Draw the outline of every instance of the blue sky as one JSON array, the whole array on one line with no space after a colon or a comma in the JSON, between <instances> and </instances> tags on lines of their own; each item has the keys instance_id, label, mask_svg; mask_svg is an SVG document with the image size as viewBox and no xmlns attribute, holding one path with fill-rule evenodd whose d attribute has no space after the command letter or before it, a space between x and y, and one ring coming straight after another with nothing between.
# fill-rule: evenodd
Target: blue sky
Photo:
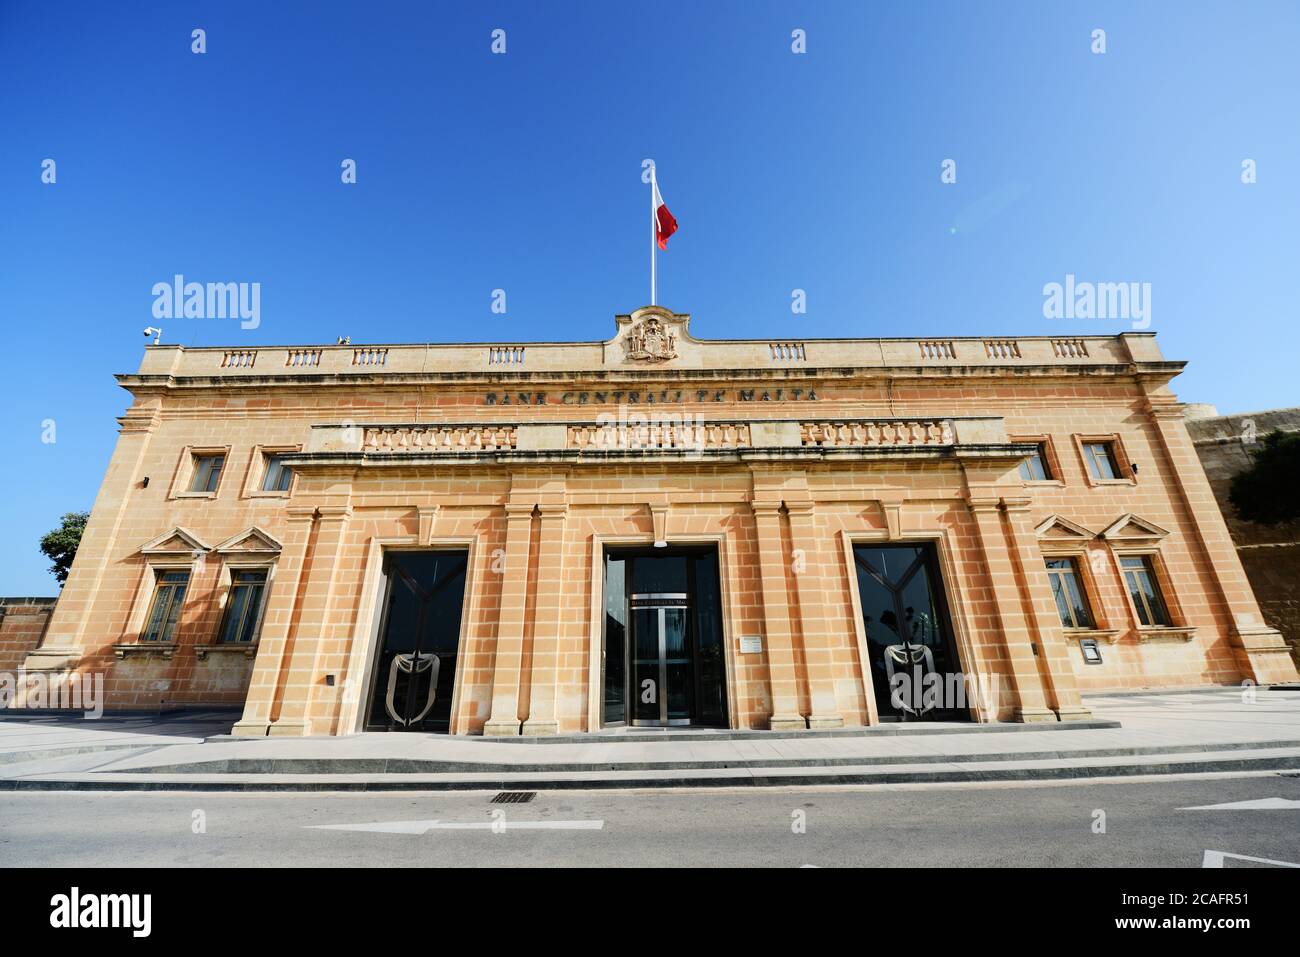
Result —
<instances>
[{"instance_id":1,"label":"blue sky","mask_svg":"<svg viewBox=\"0 0 1300 957\"><path fill-rule=\"evenodd\" d=\"M138 367L155 283L172 278L261 283L261 326L245 331L233 320L165 320L165 343L222 344L492 340L606 339L614 316L648 301L648 197L640 162L655 159L664 198L682 225L660 262L659 302L691 314L699 337L1116 333L1130 327L1124 320L1051 320L1043 317L1043 284L1064 279L1151 283L1151 320L1167 356L1191 361L1175 386L1183 400L1213 402L1225 413L1298 404L1295 288L1299 194L1300 5L1293 3L889 3L852 2L466 3L73 3L0 0L0 304L5 322L4 400L12 432L0 481L0 595L56 593L36 541L65 512L91 506L129 397L111 377ZM358 183L339 182L344 158L357 161ZM806 290L807 314L791 314L791 290ZM207 53L191 53L193 28L207 30ZM942 160L957 161L957 183L940 183ZM1241 183L1242 160L1256 160L1258 183ZM491 312L492 289L506 290L507 314ZM57 161L57 183L41 183L41 162ZM506 54L490 52L494 28L506 30ZM791 52L793 29L806 30L807 53ZM1090 52L1095 28L1106 30L1106 54ZM43 420L56 420L56 442L41 442Z\"/></svg>"}]
</instances>

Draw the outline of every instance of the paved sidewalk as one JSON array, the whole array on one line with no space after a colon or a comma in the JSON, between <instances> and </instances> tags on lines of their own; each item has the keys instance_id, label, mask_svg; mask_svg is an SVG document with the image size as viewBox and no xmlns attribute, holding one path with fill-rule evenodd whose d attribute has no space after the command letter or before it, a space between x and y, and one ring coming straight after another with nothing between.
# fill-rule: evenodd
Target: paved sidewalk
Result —
<instances>
[{"instance_id":1,"label":"paved sidewalk","mask_svg":"<svg viewBox=\"0 0 1300 957\"><path fill-rule=\"evenodd\" d=\"M170 719L0 721L0 788L34 787L245 788L375 788L644 787L712 784L861 783L895 780L996 780L1300 768L1300 692L1264 689L1248 704L1236 688L1219 691L1090 697L1087 702L1098 719L1121 726L1023 725L916 725L916 733L900 733L898 726L849 734L796 733L751 737L623 733L532 746L520 739L457 738L420 734L372 734L332 737L203 740L225 730L221 718L198 716Z\"/></svg>"}]
</instances>

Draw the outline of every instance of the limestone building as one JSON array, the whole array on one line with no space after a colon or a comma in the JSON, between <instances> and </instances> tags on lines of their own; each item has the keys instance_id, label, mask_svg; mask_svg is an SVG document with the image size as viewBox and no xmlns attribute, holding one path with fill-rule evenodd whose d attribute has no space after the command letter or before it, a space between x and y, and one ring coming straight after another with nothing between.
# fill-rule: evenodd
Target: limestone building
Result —
<instances>
[{"instance_id":1,"label":"limestone building","mask_svg":"<svg viewBox=\"0 0 1300 957\"><path fill-rule=\"evenodd\" d=\"M1086 717L1081 690L1293 681L1297 672L1278 633L1265 626L1169 385L1184 364L1162 358L1153 335L769 341L696 339L684 315L649 306L616 318L615 336L604 342L196 348L149 346L137 373L118 377L133 399L67 585L29 668L104 672L109 708L242 704L236 734L345 734L382 727L497 735L572 733L635 724L818 729L899 720L1058 721Z\"/></svg>"}]
</instances>

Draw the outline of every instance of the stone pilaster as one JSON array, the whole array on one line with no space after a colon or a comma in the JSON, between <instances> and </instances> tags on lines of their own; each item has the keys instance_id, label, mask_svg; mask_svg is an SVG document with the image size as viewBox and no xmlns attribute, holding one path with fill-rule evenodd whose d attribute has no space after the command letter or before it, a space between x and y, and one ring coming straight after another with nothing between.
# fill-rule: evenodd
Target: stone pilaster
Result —
<instances>
[{"instance_id":1,"label":"stone pilaster","mask_svg":"<svg viewBox=\"0 0 1300 957\"><path fill-rule=\"evenodd\" d=\"M302 583L315 524L315 506L295 506L287 509L287 527L275 576L267 596L267 603L259 636L257 653L241 720L235 724L232 732L235 736L264 737L270 730L272 708L282 696L281 685L292 649L290 632Z\"/></svg>"},{"instance_id":2,"label":"stone pilaster","mask_svg":"<svg viewBox=\"0 0 1300 957\"><path fill-rule=\"evenodd\" d=\"M1053 601L1045 563L1039 550L1030 512L1030 499L1003 499L1007 542L1014 562L1018 567L1018 578L1029 597L1027 622L1039 648L1040 673L1050 696L1050 703L1060 720L1084 720L1092 717L1092 713L1083 705L1076 682L1074 669L1060 624L1059 614Z\"/></svg>"},{"instance_id":3,"label":"stone pilaster","mask_svg":"<svg viewBox=\"0 0 1300 957\"><path fill-rule=\"evenodd\" d=\"M780 502L751 502L757 533L762 598L766 631L765 637L772 701L771 730L803 729L808 726L799 709L799 685L790 620L785 561L781 530Z\"/></svg>"},{"instance_id":4,"label":"stone pilaster","mask_svg":"<svg viewBox=\"0 0 1300 957\"><path fill-rule=\"evenodd\" d=\"M971 501L969 506L978 530L991 594L1000 625L1005 653L1018 703L1016 718L1024 722L1057 721L1057 716L1048 704L1035 650L1035 640L1023 610L1021 590L1024 586L1017 576L1010 554L1011 544L1004 533L998 500L979 499Z\"/></svg>"},{"instance_id":5,"label":"stone pilaster","mask_svg":"<svg viewBox=\"0 0 1300 957\"><path fill-rule=\"evenodd\" d=\"M139 402L119 419L119 437L69 573L41 644L29 655L24 666L26 670L60 670L74 667L82 655L91 654L112 642L106 620L122 626L122 614L108 609L122 607L121 595L103 588L105 577L128 547L144 542L119 542L122 525L131 517L130 497L142 480L142 464L158 421L157 405L152 402L148 405Z\"/></svg>"},{"instance_id":6,"label":"stone pilaster","mask_svg":"<svg viewBox=\"0 0 1300 957\"><path fill-rule=\"evenodd\" d=\"M491 711L483 732L485 736L516 736L520 734L519 701L522 674L526 600L533 503L510 503L505 506L507 522L505 551L494 662Z\"/></svg>"},{"instance_id":7,"label":"stone pilaster","mask_svg":"<svg viewBox=\"0 0 1300 957\"><path fill-rule=\"evenodd\" d=\"M531 685L529 716L523 726L523 735L549 735L558 733L557 701L560 689L562 624L565 600L564 585L564 546L567 506L544 504L539 505L539 547L532 654Z\"/></svg>"},{"instance_id":8,"label":"stone pilaster","mask_svg":"<svg viewBox=\"0 0 1300 957\"><path fill-rule=\"evenodd\" d=\"M1149 402L1149 411L1166 465L1169 482L1186 509L1195 543L1213 570L1212 578L1230 621L1230 638L1242 676L1261 684L1295 681L1298 677L1296 666L1280 633L1265 623L1226 524L1187 429L1182 411L1171 397L1152 396Z\"/></svg>"},{"instance_id":9,"label":"stone pilaster","mask_svg":"<svg viewBox=\"0 0 1300 957\"><path fill-rule=\"evenodd\" d=\"M301 585L300 605L296 608L296 623L291 626L289 642L281 658L281 668L268 730L268 735L305 735L313 732L307 711L315 684L325 679L316 670L323 644L332 631L332 609L345 538L352 511L348 505L330 505L316 508L316 526Z\"/></svg>"},{"instance_id":10,"label":"stone pilaster","mask_svg":"<svg viewBox=\"0 0 1300 957\"><path fill-rule=\"evenodd\" d=\"M831 604L820 587L831 574L829 563L825 562L820 541L816 533L812 502L785 502L790 528L792 554L791 559L797 591L804 658L807 674L811 711L808 717L808 728L831 728L843 726L844 720L839 708L834 681L834 655L836 642L832 633Z\"/></svg>"}]
</instances>

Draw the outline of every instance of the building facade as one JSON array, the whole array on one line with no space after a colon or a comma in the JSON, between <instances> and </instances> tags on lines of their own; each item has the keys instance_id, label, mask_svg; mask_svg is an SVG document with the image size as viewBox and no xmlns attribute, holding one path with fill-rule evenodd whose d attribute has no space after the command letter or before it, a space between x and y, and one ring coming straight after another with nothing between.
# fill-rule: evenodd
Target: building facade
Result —
<instances>
[{"instance_id":1,"label":"building facade","mask_svg":"<svg viewBox=\"0 0 1300 957\"><path fill-rule=\"evenodd\" d=\"M706 341L691 336L688 316L651 306L617 317L613 339L583 343L216 348L148 347L138 373L118 377L133 399L67 585L28 670L104 672L109 708L242 704L236 734L344 734L383 728L495 735L571 733L625 725L698 725L757 729L829 728L898 720L1059 721L1088 717L1081 691L1295 680L1296 670L1277 632L1265 625L1168 384L1184 364L1163 359L1150 333L1055 338Z\"/></svg>"},{"instance_id":2,"label":"building facade","mask_svg":"<svg viewBox=\"0 0 1300 957\"><path fill-rule=\"evenodd\" d=\"M1220 417L1214 407L1192 406L1188 409L1188 428L1197 452L1222 511L1246 573L1258 600L1265 622L1278 630L1290 647L1293 660L1300 665L1300 522L1281 522L1271 527L1238 518L1228 498L1232 479L1253 464L1252 453L1260 439L1274 431L1300 433L1300 408L1288 408Z\"/></svg>"}]
</instances>

